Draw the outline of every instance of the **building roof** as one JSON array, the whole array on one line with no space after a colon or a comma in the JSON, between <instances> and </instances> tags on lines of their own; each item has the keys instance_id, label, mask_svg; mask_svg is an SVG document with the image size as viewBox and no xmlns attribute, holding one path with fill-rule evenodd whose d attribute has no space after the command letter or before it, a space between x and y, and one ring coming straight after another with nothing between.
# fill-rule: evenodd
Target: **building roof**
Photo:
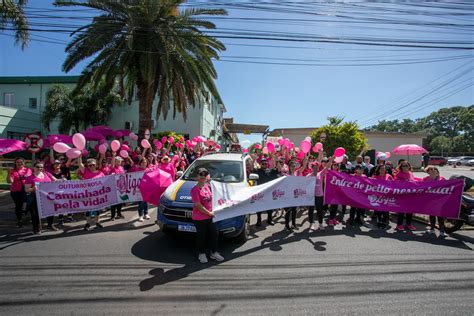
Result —
<instances>
[{"instance_id":1,"label":"building roof","mask_svg":"<svg viewBox=\"0 0 474 316\"><path fill-rule=\"evenodd\" d=\"M79 79L79 76L6 76L4 77L0 77L0 84L31 84L52 83L77 83Z\"/></svg>"},{"instance_id":2,"label":"building roof","mask_svg":"<svg viewBox=\"0 0 474 316\"><path fill-rule=\"evenodd\" d=\"M311 133L319 127L312 127L310 128L281 128L275 129L270 132L269 136L282 136L286 133L294 134L297 133L305 133L309 135ZM409 137L426 137L427 133L423 131L419 132L410 133L392 132L370 131L359 130L364 134L367 135L379 135L390 136L403 135Z\"/></svg>"},{"instance_id":3,"label":"building roof","mask_svg":"<svg viewBox=\"0 0 474 316\"><path fill-rule=\"evenodd\" d=\"M267 133L270 126L266 125L261 125L243 124L229 123L225 123L226 131L230 133L242 133L246 134L255 133Z\"/></svg>"}]
</instances>

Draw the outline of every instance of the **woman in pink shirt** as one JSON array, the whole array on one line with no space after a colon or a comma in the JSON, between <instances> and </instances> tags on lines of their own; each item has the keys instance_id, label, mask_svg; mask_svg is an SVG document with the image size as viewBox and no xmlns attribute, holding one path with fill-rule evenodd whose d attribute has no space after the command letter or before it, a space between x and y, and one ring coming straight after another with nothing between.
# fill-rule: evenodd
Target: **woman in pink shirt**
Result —
<instances>
[{"instance_id":1,"label":"woman in pink shirt","mask_svg":"<svg viewBox=\"0 0 474 316\"><path fill-rule=\"evenodd\" d=\"M11 184L10 187L10 194L14 202L15 206L15 212L17 219L17 226L22 227L23 204L25 200L26 196L24 188L26 178L32 174L31 169L25 167L23 158L16 158L14 162L15 166L11 169L8 170L7 178L7 182Z\"/></svg>"},{"instance_id":2,"label":"woman in pink shirt","mask_svg":"<svg viewBox=\"0 0 474 316\"><path fill-rule=\"evenodd\" d=\"M91 179L99 178L105 176L103 172L97 169L97 163L96 159L90 158L86 160L86 164L85 167L82 161L82 157L79 157L77 161L78 161L79 172L82 174L82 179L86 180ZM100 210L94 211L86 212L87 222L84 227L84 230L89 230L91 226L92 220L95 216L95 223L96 227L103 228L102 224L100 224Z\"/></svg>"},{"instance_id":3,"label":"woman in pink shirt","mask_svg":"<svg viewBox=\"0 0 474 316\"><path fill-rule=\"evenodd\" d=\"M438 222L440 234L439 236L444 238L449 236L447 235L445 231L445 227L444 222L445 222L445 218L440 216L434 216L430 215L429 217L430 223L430 229L426 232L429 234L435 234L436 218ZM434 166L427 166L424 171L428 173L428 176L422 179L422 181L442 181L446 179L440 175L438 168Z\"/></svg>"},{"instance_id":4,"label":"woman in pink shirt","mask_svg":"<svg viewBox=\"0 0 474 316\"><path fill-rule=\"evenodd\" d=\"M397 172L395 173L394 178L397 181L405 181L414 182L415 180L413 175L411 171L411 165L405 160L400 160L397 168ZM416 227L412 225L412 221L413 213L402 213L400 212L396 214L398 215L397 221L397 225L396 229L399 231L403 231L405 228L403 225L403 221L405 217L406 228L411 231L415 231Z\"/></svg>"},{"instance_id":5,"label":"woman in pink shirt","mask_svg":"<svg viewBox=\"0 0 474 316\"><path fill-rule=\"evenodd\" d=\"M389 221L389 212L387 211L374 211L374 215L377 221L377 226L380 228L384 229L388 229L390 228ZM372 178L380 180L389 181L394 181L393 177L389 174L387 173L387 169L385 165L381 164L380 164L375 167L374 172Z\"/></svg>"},{"instance_id":6,"label":"woman in pink shirt","mask_svg":"<svg viewBox=\"0 0 474 316\"><path fill-rule=\"evenodd\" d=\"M33 228L33 231L36 235L41 233L40 221L38 211L36 196L36 183L45 182L51 182L57 180L45 171L44 163L41 161L37 161L34 165L34 169L33 173L25 179L25 191L28 195L27 198L30 211ZM51 230L58 230L53 227L53 221L54 217L52 216L47 218L48 229Z\"/></svg>"},{"instance_id":7,"label":"woman in pink shirt","mask_svg":"<svg viewBox=\"0 0 474 316\"><path fill-rule=\"evenodd\" d=\"M298 229L296 222L297 208L295 207L289 207L285 209L285 228L289 233L293 232L293 230ZM297 161L293 160L289 162L288 166L289 170L287 176L302 176L302 172L307 168L308 160L307 156L303 159L301 167L300 165L299 167ZM290 216L291 218L292 225L290 228Z\"/></svg>"},{"instance_id":8,"label":"woman in pink shirt","mask_svg":"<svg viewBox=\"0 0 474 316\"><path fill-rule=\"evenodd\" d=\"M328 171L331 167L334 158L332 157L326 161L327 158L324 159L325 163L324 168L318 172L320 164L315 162L312 167L313 173L307 176L312 176L316 177L315 194L315 205L310 207L309 211L310 213L309 220L311 224L310 229L314 231L319 229L320 230L324 230L323 222L324 212L324 190L326 175ZM316 209L319 226L317 229L314 224L313 215L315 207ZM335 219L335 211L332 218ZM337 212L337 206L336 209Z\"/></svg>"},{"instance_id":9,"label":"woman in pink shirt","mask_svg":"<svg viewBox=\"0 0 474 316\"><path fill-rule=\"evenodd\" d=\"M113 154L112 161L109 172L110 175L118 175L123 174L126 172L125 171L121 164L122 164L123 159L120 157L116 156L116 155L115 151ZM121 212L123 203L119 203L111 206L111 221L113 221L116 219L123 219L124 217Z\"/></svg>"},{"instance_id":10,"label":"woman in pink shirt","mask_svg":"<svg viewBox=\"0 0 474 316\"><path fill-rule=\"evenodd\" d=\"M171 160L169 156L168 155L164 155L161 160L161 163L158 168L170 174L173 180L174 181L176 174L176 168L175 168L173 163L171 163Z\"/></svg>"},{"instance_id":11,"label":"woman in pink shirt","mask_svg":"<svg viewBox=\"0 0 474 316\"><path fill-rule=\"evenodd\" d=\"M212 209L212 195L211 188L208 182L209 173L207 169L203 168L199 168L197 174L197 183L191 190L191 194L193 205L192 217L197 233L196 241L199 254L198 258L201 263L207 263L206 249L210 249L210 258L219 261L223 261L225 259L217 252L218 232L216 227L212 220L214 216Z\"/></svg>"}]
</instances>

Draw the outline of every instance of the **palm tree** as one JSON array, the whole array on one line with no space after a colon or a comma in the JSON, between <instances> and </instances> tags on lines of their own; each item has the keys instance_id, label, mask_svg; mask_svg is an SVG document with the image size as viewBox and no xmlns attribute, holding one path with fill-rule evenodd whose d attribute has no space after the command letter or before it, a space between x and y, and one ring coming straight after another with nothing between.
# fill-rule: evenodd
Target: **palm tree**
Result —
<instances>
[{"instance_id":1,"label":"palm tree","mask_svg":"<svg viewBox=\"0 0 474 316\"><path fill-rule=\"evenodd\" d=\"M12 0L0 0L0 30L4 30L8 25L8 24L12 24L15 35L16 43L20 43L23 50L26 47L29 40L29 30L28 21L23 9L27 2L27 0L20 0L16 1Z\"/></svg>"},{"instance_id":2,"label":"palm tree","mask_svg":"<svg viewBox=\"0 0 474 316\"><path fill-rule=\"evenodd\" d=\"M227 15L225 10L192 8L181 10L180 5L186 0L90 0L83 2L57 0L56 4L63 6L80 6L95 9L102 12L99 16L94 17L91 23L75 31L73 39L66 48L68 55L62 67L67 72L74 68L78 63L89 57L93 58L82 72L78 85L79 88L89 82L99 82L103 77L106 83L105 88L112 86L117 79L130 103L136 87L139 103L139 134L143 135L144 130L151 128L152 105L157 94L159 99L156 115L158 119L162 114L165 120L171 108L175 117L178 111L186 121L188 104L195 105L208 90L221 102L214 80L218 77L211 59L218 59L220 51L225 50L225 46L218 40L205 34L201 29L215 29L214 23L198 18L203 15Z\"/></svg>"},{"instance_id":3,"label":"palm tree","mask_svg":"<svg viewBox=\"0 0 474 316\"><path fill-rule=\"evenodd\" d=\"M53 85L46 95L46 107L44 111L42 120L45 128L50 131L50 123L58 117L60 121L58 129L60 133L69 134L72 128L77 132L90 125L101 125L106 123L110 117L113 106L122 103L122 99L116 89L109 91L104 89L93 89L90 85L83 88L81 91L73 90L64 85ZM103 83L99 83L99 87L102 88Z\"/></svg>"}]
</instances>

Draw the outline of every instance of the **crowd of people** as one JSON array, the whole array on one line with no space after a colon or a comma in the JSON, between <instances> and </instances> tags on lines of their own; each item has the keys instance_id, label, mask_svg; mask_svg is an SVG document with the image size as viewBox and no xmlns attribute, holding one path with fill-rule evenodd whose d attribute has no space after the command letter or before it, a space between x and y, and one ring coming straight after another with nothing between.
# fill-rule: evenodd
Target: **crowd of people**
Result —
<instances>
[{"instance_id":1,"label":"crowd of people","mask_svg":"<svg viewBox=\"0 0 474 316\"><path fill-rule=\"evenodd\" d=\"M19 228L23 225L24 201L27 206L26 210L31 214L32 229L35 234L40 234L42 229L38 211L35 192L36 188L35 183L79 179L92 179L109 175L143 171L148 172L158 168L169 173L175 180L178 171L184 171L193 161L206 153L219 150L213 146L175 147L170 144L159 149L152 146L145 148L139 145L125 157L121 157L115 152L109 150L104 153L98 152L74 159L55 153L53 149L34 163L32 169L26 167L24 159L20 158L15 159L15 165L8 173L7 180L11 185L11 196L15 205L15 212ZM256 186L283 176L303 176L316 178L315 194L314 204L302 209L307 209L311 231L324 230L326 226L334 226L343 222L345 214L349 208L349 218L344 222L347 227L364 224L367 210L346 205L324 205L324 195L326 174L328 170L389 181L444 181L436 167L428 165L425 169L428 175L424 178L416 178L408 161L401 159L395 168L384 156L378 157L374 166L369 156L357 156L354 162L349 162L349 157L345 154L338 162L334 156L327 157L321 148L313 153L302 154L297 150L284 148L271 152L256 148L249 154L251 158L247 166L247 173L256 173L259 177ZM206 250L211 250L209 258L220 261L225 260L217 251L217 231L212 219L212 194L208 182L211 176L208 170L198 170L195 188L191 192L193 207L192 218L197 231L197 246L199 253L198 260L203 263L207 262ZM101 219L104 210L85 212L86 223L82 229L102 228ZM296 221L298 207L290 207L284 210L285 228L290 233L299 228ZM412 223L412 213L398 213L395 229L399 231L416 230ZM390 229L389 212L381 212L373 211L370 220L381 229ZM58 225L54 225L55 218L51 217L46 218L48 230L57 230L66 222L75 221L74 217L70 214L57 216ZM437 220L441 238L447 236L444 230L444 218L430 216L430 228L427 232L433 235ZM150 219L147 201L137 202L138 214L138 221L142 222ZM110 221L124 218L122 212L123 203L110 206ZM267 210L267 225L275 225L273 217L276 210ZM262 212L258 212L256 226L262 226Z\"/></svg>"},{"instance_id":2,"label":"crowd of people","mask_svg":"<svg viewBox=\"0 0 474 316\"><path fill-rule=\"evenodd\" d=\"M15 158L14 167L8 170L7 181L10 185L10 193L15 206L15 211L18 227L23 227L23 217L24 213L30 213L33 232L41 235L41 222L39 216L35 193L36 189L35 183L72 180L72 173L76 175L75 179L92 179L110 175L142 171L149 172L158 168L165 171L175 178L178 171L183 171L196 159L208 151L215 151L214 147L201 148L201 147L191 150L177 149L173 150L171 146L158 149L138 147L126 158L119 157L116 152L108 151L104 154L98 153L92 153L87 156L74 159L68 158L64 155L58 155L52 148L49 154L45 154L39 159L33 162L32 168L26 167L24 158ZM103 228L101 221L102 209L85 213L87 220L83 230L88 230L94 227ZM55 218L51 217L46 218L48 230L56 231L66 222L74 221L74 217L70 214L66 216L59 215L57 219L59 225L54 225ZM139 216L138 221L150 220L148 213L148 202L141 201L137 203ZM123 218L122 211L123 203L110 206L110 221ZM24 206L26 201L26 209Z\"/></svg>"}]
</instances>

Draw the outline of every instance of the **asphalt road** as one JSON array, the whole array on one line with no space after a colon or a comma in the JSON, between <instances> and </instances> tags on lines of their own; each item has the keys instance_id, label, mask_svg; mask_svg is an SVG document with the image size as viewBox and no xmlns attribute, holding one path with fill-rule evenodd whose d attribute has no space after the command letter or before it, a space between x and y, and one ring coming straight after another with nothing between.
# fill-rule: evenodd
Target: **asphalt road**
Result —
<instances>
[{"instance_id":1,"label":"asphalt road","mask_svg":"<svg viewBox=\"0 0 474 316\"><path fill-rule=\"evenodd\" d=\"M297 220L303 226L292 235L282 232L282 217L276 226L253 229L253 238L244 244L224 239L219 245L226 261L219 263L200 264L193 251L193 238L173 238L163 235L151 221L140 223L131 221L132 212L126 212L127 220L104 223L105 228L86 232L80 231L80 222L67 227L67 232L51 232L38 237L26 233L15 236L15 230L1 230L0 238L0 315L40 315L153 314L158 315L181 314L223 315L302 314L398 314L467 315L473 312L474 267L473 234L442 239L425 235L421 232L409 233L384 232L370 227L346 230L341 224L333 230L309 233L305 213Z\"/></svg>"}]
</instances>

